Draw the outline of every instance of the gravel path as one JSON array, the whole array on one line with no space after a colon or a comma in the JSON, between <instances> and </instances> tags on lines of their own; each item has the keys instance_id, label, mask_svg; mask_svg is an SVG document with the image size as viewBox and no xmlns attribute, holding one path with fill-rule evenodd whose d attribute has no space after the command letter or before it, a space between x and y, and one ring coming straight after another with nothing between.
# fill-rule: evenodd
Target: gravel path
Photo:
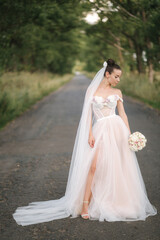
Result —
<instances>
[{"instance_id":1,"label":"gravel path","mask_svg":"<svg viewBox=\"0 0 160 240\"><path fill-rule=\"evenodd\" d=\"M68 218L45 223L27 226L24 227L17 225L12 216L12 214L18 206L24 206L33 201L42 201L61 198L64 195L72 151L77 129L81 114L85 91L91 81L83 75L77 75L69 82L63 86L57 91L44 98L27 111L22 115L7 125L4 129L0 131L0 171L1 189L0 204L1 208L0 215L0 240L62 240L117 240L121 239L126 240L160 240L160 220L159 213L155 216L146 218L146 221L128 222L103 222L83 220L82 218ZM143 133L148 140L147 146L143 151L136 153L150 201L160 211L160 184L159 178L160 166L159 162L160 158L160 139L160 116L159 112L147 107L147 106L129 97L123 96L125 109L127 114L132 132L139 131Z\"/></svg>"}]
</instances>

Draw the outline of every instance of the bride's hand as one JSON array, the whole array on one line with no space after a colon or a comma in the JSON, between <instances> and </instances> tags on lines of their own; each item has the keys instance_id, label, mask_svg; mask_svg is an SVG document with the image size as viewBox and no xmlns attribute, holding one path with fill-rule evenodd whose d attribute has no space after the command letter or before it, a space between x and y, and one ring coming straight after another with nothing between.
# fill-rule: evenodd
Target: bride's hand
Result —
<instances>
[{"instance_id":1,"label":"bride's hand","mask_svg":"<svg viewBox=\"0 0 160 240\"><path fill-rule=\"evenodd\" d=\"M88 142L91 148L92 147L93 148L95 143L95 139L93 135L91 134L90 133L88 140Z\"/></svg>"}]
</instances>

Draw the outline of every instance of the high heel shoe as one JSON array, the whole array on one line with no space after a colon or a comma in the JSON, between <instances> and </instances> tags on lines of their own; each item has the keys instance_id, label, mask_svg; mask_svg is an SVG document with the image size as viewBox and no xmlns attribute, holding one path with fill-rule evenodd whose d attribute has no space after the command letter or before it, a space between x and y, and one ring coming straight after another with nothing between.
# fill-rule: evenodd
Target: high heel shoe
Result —
<instances>
[{"instance_id":1,"label":"high heel shoe","mask_svg":"<svg viewBox=\"0 0 160 240\"><path fill-rule=\"evenodd\" d=\"M87 213L83 214L81 214L81 216L83 219L89 219L89 214ZM83 203L89 203L89 201L83 201ZM86 217L87 217L88 218L86 218Z\"/></svg>"}]
</instances>

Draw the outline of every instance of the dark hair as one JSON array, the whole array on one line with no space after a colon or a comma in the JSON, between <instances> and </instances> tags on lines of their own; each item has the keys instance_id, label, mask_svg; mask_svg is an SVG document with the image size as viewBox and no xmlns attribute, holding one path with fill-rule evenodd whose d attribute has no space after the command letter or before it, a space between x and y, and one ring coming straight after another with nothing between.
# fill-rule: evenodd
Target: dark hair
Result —
<instances>
[{"instance_id":1,"label":"dark hair","mask_svg":"<svg viewBox=\"0 0 160 240\"><path fill-rule=\"evenodd\" d=\"M112 73L114 69L118 69L121 70L120 66L118 64L117 65L113 59L108 59L107 62L107 66L105 70L104 77L105 75L105 73L108 72L111 74Z\"/></svg>"}]
</instances>

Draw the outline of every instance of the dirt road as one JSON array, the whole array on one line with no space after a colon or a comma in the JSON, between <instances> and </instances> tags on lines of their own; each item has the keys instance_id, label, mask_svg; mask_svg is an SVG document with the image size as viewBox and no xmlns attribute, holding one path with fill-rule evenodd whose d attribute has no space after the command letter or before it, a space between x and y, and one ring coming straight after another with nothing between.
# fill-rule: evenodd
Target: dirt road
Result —
<instances>
[{"instance_id":1,"label":"dirt road","mask_svg":"<svg viewBox=\"0 0 160 240\"><path fill-rule=\"evenodd\" d=\"M72 151L78 125L80 118L85 92L90 80L83 75L76 76L68 83L36 104L21 116L6 126L0 133L0 167L1 189L0 203L1 207L0 216L1 227L0 240L62 240L117 240L121 239L128 240L156 240L160 239L160 220L159 213L155 216L147 218L146 221L128 222L103 222L83 220L82 218L68 218L45 223L22 227L16 224L11 215L17 207L28 205L29 202L57 199L64 195ZM150 201L160 211L160 183L159 178L160 166L159 162L160 158L160 116L158 112L147 107L143 104L123 95L125 109L127 114L132 132L139 131L143 133L148 140L146 149L136 153Z\"/></svg>"}]
</instances>

